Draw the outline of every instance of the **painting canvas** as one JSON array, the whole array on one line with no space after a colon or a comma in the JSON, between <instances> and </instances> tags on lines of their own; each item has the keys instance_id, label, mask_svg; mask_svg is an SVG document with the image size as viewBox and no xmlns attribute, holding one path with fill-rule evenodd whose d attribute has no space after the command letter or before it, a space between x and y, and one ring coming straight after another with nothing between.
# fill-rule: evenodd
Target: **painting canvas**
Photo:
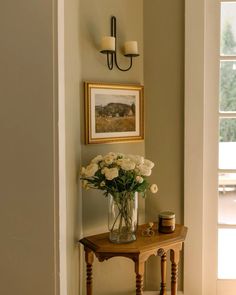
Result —
<instances>
[{"instance_id":1,"label":"painting canvas","mask_svg":"<svg viewBox=\"0 0 236 295\"><path fill-rule=\"evenodd\" d=\"M122 85L112 84L90 83L85 83L85 114L86 118L85 122L86 128L86 143L102 143L113 142L132 141L143 140L143 86L137 85Z\"/></svg>"}]
</instances>

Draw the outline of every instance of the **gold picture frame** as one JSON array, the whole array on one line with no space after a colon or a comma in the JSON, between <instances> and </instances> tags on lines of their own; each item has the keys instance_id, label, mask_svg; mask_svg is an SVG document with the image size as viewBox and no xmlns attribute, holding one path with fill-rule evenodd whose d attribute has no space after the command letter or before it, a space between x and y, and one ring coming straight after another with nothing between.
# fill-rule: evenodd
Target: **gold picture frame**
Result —
<instances>
[{"instance_id":1,"label":"gold picture frame","mask_svg":"<svg viewBox=\"0 0 236 295\"><path fill-rule=\"evenodd\" d=\"M85 143L88 144L111 143L120 142L127 142L142 141L144 138L144 87L140 85L110 84L91 82L85 82Z\"/></svg>"}]
</instances>

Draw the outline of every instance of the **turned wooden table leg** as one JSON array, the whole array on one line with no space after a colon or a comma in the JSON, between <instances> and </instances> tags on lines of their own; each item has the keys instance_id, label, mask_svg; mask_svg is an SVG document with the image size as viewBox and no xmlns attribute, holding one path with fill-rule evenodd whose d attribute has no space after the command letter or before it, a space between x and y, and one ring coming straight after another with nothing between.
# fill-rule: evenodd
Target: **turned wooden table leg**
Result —
<instances>
[{"instance_id":1,"label":"turned wooden table leg","mask_svg":"<svg viewBox=\"0 0 236 295\"><path fill-rule=\"evenodd\" d=\"M139 261L139 260L135 262L135 266L136 280L136 295L142 295L143 293L143 284L144 272L144 268L145 262L143 261Z\"/></svg>"},{"instance_id":2,"label":"turned wooden table leg","mask_svg":"<svg viewBox=\"0 0 236 295\"><path fill-rule=\"evenodd\" d=\"M178 276L178 269L179 257L179 253L181 249L182 244L181 243L180 247L176 247L176 248L171 250L170 252L171 268L171 295L177 295Z\"/></svg>"},{"instance_id":3,"label":"turned wooden table leg","mask_svg":"<svg viewBox=\"0 0 236 295\"><path fill-rule=\"evenodd\" d=\"M86 248L84 249L85 251L85 258L87 269L87 279L86 284L87 282L87 295L92 295L92 266L94 258L94 254L90 249Z\"/></svg>"},{"instance_id":4,"label":"turned wooden table leg","mask_svg":"<svg viewBox=\"0 0 236 295\"><path fill-rule=\"evenodd\" d=\"M161 256L161 280L160 291L160 295L166 295L166 265L167 263L166 264L167 257L166 259L167 254L166 253L163 249L159 249L158 251L158 255Z\"/></svg>"}]
</instances>

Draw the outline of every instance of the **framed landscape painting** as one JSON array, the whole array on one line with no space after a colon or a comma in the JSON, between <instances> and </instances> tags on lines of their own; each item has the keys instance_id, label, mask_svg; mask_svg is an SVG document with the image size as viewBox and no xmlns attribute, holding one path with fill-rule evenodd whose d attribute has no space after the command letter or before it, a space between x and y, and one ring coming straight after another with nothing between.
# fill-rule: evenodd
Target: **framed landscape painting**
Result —
<instances>
[{"instance_id":1,"label":"framed landscape painting","mask_svg":"<svg viewBox=\"0 0 236 295\"><path fill-rule=\"evenodd\" d=\"M139 85L129 85L109 84L85 82L85 138L86 144L105 143L132 141L139 141L144 139L144 109L143 86Z\"/></svg>"}]
</instances>

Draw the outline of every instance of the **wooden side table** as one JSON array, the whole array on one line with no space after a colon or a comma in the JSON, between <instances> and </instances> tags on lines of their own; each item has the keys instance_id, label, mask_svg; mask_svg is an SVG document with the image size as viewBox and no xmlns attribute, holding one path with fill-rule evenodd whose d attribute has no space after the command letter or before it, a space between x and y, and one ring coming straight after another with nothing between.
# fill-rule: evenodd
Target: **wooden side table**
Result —
<instances>
[{"instance_id":1,"label":"wooden side table","mask_svg":"<svg viewBox=\"0 0 236 295\"><path fill-rule=\"evenodd\" d=\"M135 265L136 281L136 295L143 295L143 282L145 263L151 255L159 255L161 258L161 274L160 295L166 295L166 270L167 258L166 260L167 253L170 249L171 271L171 295L177 295L177 286L178 272L179 254L187 233L187 228L182 225L176 225L175 233L167 234L161 234L156 229L156 223L155 226L155 235L150 237L144 236L142 234L143 229L145 229L146 225L139 226L137 234L137 240L131 243L125 244L113 244L108 240L109 233L105 233L97 235L86 237L78 241L84 245L85 255L85 259L87 267L87 295L92 295L92 266L94 258L94 253L100 262L116 256L121 256L129 258L133 260Z\"/></svg>"}]
</instances>

